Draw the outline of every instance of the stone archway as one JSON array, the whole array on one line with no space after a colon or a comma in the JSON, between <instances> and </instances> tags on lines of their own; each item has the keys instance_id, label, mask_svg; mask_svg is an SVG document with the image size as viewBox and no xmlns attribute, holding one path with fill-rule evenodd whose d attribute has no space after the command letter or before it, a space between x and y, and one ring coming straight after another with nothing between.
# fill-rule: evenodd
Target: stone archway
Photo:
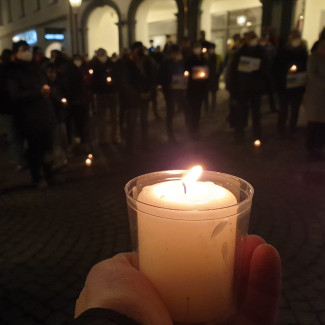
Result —
<instances>
[{"instance_id":1,"label":"stone archway","mask_svg":"<svg viewBox=\"0 0 325 325\"><path fill-rule=\"evenodd\" d=\"M98 25L98 27L107 28L109 27L111 33L117 33L114 35L114 39L117 42L115 47L111 47L107 42L108 52L118 52L122 47L123 42L122 38L121 23L120 25L121 18L121 14L119 9L113 1L109 0L95 0L90 3L85 9L82 16L81 20L82 42L82 49L83 53L88 53L91 57L92 53L89 53L90 46L92 48L97 46L91 45L95 42L90 41L89 37L92 37L92 33L89 28L89 22L93 21L93 28L96 28L96 22ZM115 15L115 20L113 16L111 20L108 16L105 20L105 15L110 15ZM117 48L114 50L110 50L110 48ZM106 47L100 45L98 47ZM100 22L103 25L99 26ZM98 40L98 44L100 43Z\"/></svg>"},{"instance_id":2,"label":"stone archway","mask_svg":"<svg viewBox=\"0 0 325 325\"><path fill-rule=\"evenodd\" d=\"M131 45L136 39L136 15L139 8L142 3L146 1L147 0L133 0L129 8L128 15L128 26L129 24L128 33L128 37L129 45ZM185 16L184 9L184 5L183 0L174 0L176 4L177 11L176 15L177 25L177 31L176 29L177 39L180 40L184 35L184 20ZM162 1L164 0L159 0Z\"/></svg>"}]
</instances>

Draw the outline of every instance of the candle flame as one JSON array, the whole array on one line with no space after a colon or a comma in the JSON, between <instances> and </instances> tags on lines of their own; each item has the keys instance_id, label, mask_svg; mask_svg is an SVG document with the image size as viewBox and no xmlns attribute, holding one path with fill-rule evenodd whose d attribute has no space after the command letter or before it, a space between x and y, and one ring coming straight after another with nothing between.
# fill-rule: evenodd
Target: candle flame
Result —
<instances>
[{"instance_id":1,"label":"candle flame","mask_svg":"<svg viewBox=\"0 0 325 325\"><path fill-rule=\"evenodd\" d=\"M93 159L93 155L92 154L88 154L88 158L91 159Z\"/></svg>"},{"instance_id":2,"label":"candle flame","mask_svg":"<svg viewBox=\"0 0 325 325\"><path fill-rule=\"evenodd\" d=\"M89 69L89 73L91 76L94 72L93 69Z\"/></svg>"},{"instance_id":3,"label":"candle flame","mask_svg":"<svg viewBox=\"0 0 325 325\"><path fill-rule=\"evenodd\" d=\"M203 72L201 72L200 75L201 78L204 78L205 77L205 73Z\"/></svg>"},{"instance_id":4,"label":"candle flame","mask_svg":"<svg viewBox=\"0 0 325 325\"><path fill-rule=\"evenodd\" d=\"M109 84L112 80L112 78L111 77L107 77L107 81Z\"/></svg>"},{"instance_id":5,"label":"candle flame","mask_svg":"<svg viewBox=\"0 0 325 325\"><path fill-rule=\"evenodd\" d=\"M199 178L201 175L202 171L202 167L200 166L195 166L187 172L185 176L183 177L182 181L185 186L188 187L188 185L195 183Z\"/></svg>"},{"instance_id":6,"label":"candle flame","mask_svg":"<svg viewBox=\"0 0 325 325\"><path fill-rule=\"evenodd\" d=\"M184 74L185 77L188 77L189 75L189 71L185 71Z\"/></svg>"},{"instance_id":7,"label":"candle flame","mask_svg":"<svg viewBox=\"0 0 325 325\"><path fill-rule=\"evenodd\" d=\"M202 51L202 53L206 53L207 52L207 48L203 48Z\"/></svg>"},{"instance_id":8,"label":"candle flame","mask_svg":"<svg viewBox=\"0 0 325 325\"><path fill-rule=\"evenodd\" d=\"M290 69L290 72L296 72L297 70L297 66L296 65L292 65Z\"/></svg>"},{"instance_id":9,"label":"candle flame","mask_svg":"<svg viewBox=\"0 0 325 325\"><path fill-rule=\"evenodd\" d=\"M256 147L262 146L260 145L262 144L260 140L255 140L254 145Z\"/></svg>"},{"instance_id":10,"label":"candle flame","mask_svg":"<svg viewBox=\"0 0 325 325\"><path fill-rule=\"evenodd\" d=\"M67 99L66 98L62 98L61 101L63 104L67 103Z\"/></svg>"},{"instance_id":11,"label":"candle flame","mask_svg":"<svg viewBox=\"0 0 325 325\"><path fill-rule=\"evenodd\" d=\"M92 160L88 158L85 160L85 165L89 167L92 165Z\"/></svg>"}]
</instances>

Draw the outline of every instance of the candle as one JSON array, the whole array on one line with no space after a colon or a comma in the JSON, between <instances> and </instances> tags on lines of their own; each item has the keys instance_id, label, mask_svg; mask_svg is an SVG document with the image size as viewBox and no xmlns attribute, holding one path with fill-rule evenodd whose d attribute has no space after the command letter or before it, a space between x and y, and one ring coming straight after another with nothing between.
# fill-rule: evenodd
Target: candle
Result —
<instances>
[{"instance_id":1,"label":"candle","mask_svg":"<svg viewBox=\"0 0 325 325\"><path fill-rule=\"evenodd\" d=\"M207 48L202 48L202 52L203 54L207 52Z\"/></svg>"},{"instance_id":2,"label":"candle","mask_svg":"<svg viewBox=\"0 0 325 325\"><path fill-rule=\"evenodd\" d=\"M209 75L208 68L207 66L195 66L193 67L192 68L192 79L195 80L199 80L197 79L203 80L207 79Z\"/></svg>"},{"instance_id":3,"label":"candle","mask_svg":"<svg viewBox=\"0 0 325 325\"><path fill-rule=\"evenodd\" d=\"M216 320L221 323L230 319L235 311L234 282L234 275L237 211L237 198L229 190L210 181L196 181L201 171L200 167L196 167L182 179L174 179L150 185L144 187L138 196L136 205L138 217L137 217L139 265L139 269L155 286L165 303L172 317L173 321L183 323L196 323Z\"/></svg>"},{"instance_id":4,"label":"candle","mask_svg":"<svg viewBox=\"0 0 325 325\"><path fill-rule=\"evenodd\" d=\"M66 98L62 98L61 101L61 103L65 105L66 103L67 105L67 99Z\"/></svg>"},{"instance_id":5,"label":"candle","mask_svg":"<svg viewBox=\"0 0 325 325\"><path fill-rule=\"evenodd\" d=\"M106 81L107 79L107 83L111 83L112 82L112 78L111 77L107 77Z\"/></svg>"},{"instance_id":6,"label":"candle","mask_svg":"<svg viewBox=\"0 0 325 325\"><path fill-rule=\"evenodd\" d=\"M88 168L89 167L92 165L92 159L88 158L85 160L85 164Z\"/></svg>"},{"instance_id":7,"label":"candle","mask_svg":"<svg viewBox=\"0 0 325 325\"><path fill-rule=\"evenodd\" d=\"M256 147L260 147L262 143L261 142L260 140L255 140L254 143L255 148Z\"/></svg>"},{"instance_id":8,"label":"candle","mask_svg":"<svg viewBox=\"0 0 325 325\"><path fill-rule=\"evenodd\" d=\"M296 65L292 65L289 71L293 73L297 71L297 66Z\"/></svg>"},{"instance_id":9,"label":"candle","mask_svg":"<svg viewBox=\"0 0 325 325\"><path fill-rule=\"evenodd\" d=\"M93 69L89 69L89 71L88 71L90 75L93 75L94 72Z\"/></svg>"},{"instance_id":10,"label":"candle","mask_svg":"<svg viewBox=\"0 0 325 325\"><path fill-rule=\"evenodd\" d=\"M187 71L184 71L184 77L189 77L189 71L185 70Z\"/></svg>"}]
</instances>

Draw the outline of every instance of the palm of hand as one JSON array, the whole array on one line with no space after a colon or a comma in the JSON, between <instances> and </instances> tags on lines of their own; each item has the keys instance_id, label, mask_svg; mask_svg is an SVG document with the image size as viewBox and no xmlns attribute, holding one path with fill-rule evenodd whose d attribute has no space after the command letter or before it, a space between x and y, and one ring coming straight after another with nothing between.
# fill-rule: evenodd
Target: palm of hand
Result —
<instances>
[{"instance_id":1,"label":"palm of hand","mask_svg":"<svg viewBox=\"0 0 325 325\"><path fill-rule=\"evenodd\" d=\"M172 325L173 323L166 308L152 284L136 269L132 254L127 253L117 255L94 266L88 275L85 286L77 301L75 315L76 317L89 308L105 308L115 310L132 318L145 325L157 324L162 325ZM277 251L271 246L266 244L264 240L257 236L248 236L245 249L241 283L241 307L237 317L230 325L269 325L274 324L277 312L281 283L281 262Z\"/></svg>"}]
</instances>

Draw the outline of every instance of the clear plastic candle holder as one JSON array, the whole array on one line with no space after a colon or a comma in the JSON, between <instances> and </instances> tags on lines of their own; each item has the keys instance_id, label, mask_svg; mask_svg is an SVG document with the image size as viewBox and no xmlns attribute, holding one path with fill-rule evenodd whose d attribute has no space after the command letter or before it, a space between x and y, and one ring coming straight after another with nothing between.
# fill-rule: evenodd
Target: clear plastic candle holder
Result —
<instances>
[{"instance_id":1,"label":"clear plastic candle holder","mask_svg":"<svg viewBox=\"0 0 325 325\"><path fill-rule=\"evenodd\" d=\"M125 186L132 244L132 248L137 260L139 269L154 285L165 304L175 324L223 324L232 320L238 309L239 282L243 263L243 255L249 224L251 206L254 191L252 186L244 180L234 176L212 171L203 171L199 180L187 187L182 180L186 171L182 170L149 173L132 179Z\"/></svg>"}]
</instances>

